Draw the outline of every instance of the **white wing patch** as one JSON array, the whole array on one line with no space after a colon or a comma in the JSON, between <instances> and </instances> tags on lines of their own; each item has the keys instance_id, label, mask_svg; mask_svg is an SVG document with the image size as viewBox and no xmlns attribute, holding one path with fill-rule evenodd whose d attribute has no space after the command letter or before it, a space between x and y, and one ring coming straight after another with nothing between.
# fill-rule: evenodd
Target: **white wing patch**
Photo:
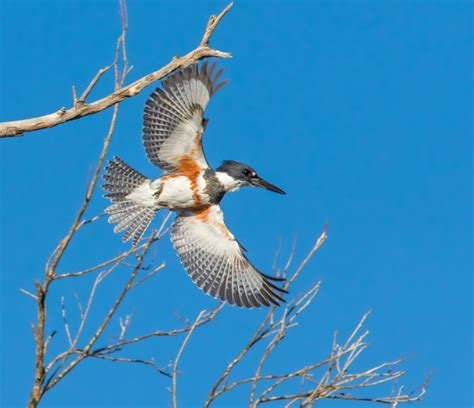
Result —
<instances>
[{"instance_id":1,"label":"white wing patch","mask_svg":"<svg viewBox=\"0 0 474 408\"><path fill-rule=\"evenodd\" d=\"M222 212L219 206L215 205L196 212L189 211L180 213L173 224L171 235L174 246L187 272L195 283L205 292L228 303L247 308L266 306L273 304L278 305L280 301L284 301L278 292L286 292L271 282L283 280L270 277L258 271L247 259L240 245L225 225Z\"/></svg>"}]
</instances>

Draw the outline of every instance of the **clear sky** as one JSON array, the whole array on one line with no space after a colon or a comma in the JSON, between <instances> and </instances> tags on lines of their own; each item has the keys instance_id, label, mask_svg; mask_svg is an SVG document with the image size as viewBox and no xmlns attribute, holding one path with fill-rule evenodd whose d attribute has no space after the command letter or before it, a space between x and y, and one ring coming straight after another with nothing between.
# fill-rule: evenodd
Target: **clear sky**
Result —
<instances>
[{"instance_id":1,"label":"clear sky","mask_svg":"<svg viewBox=\"0 0 474 408\"><path fill-rule=\"evenodd\" d=\"M374 310L366 326L370 331L370 349L361 358L362 366L406 356L407 388L418 386L429 372L434 371L428 394L419 407L467 407L472 405L472 211L473 7L470 1L401 1L237 2L214 35L213 46L232 53L233 59L219 62L231 83L213 98L208 114L210 121L205 137L206 152L212 166L227 158L250 163L265 177L289 192L286 197L250 188L225 198L223 206L229 227L249 251L250 258L263 270L270 272L274 253L280 242L286 255L296 235L298 243L296 260L301 260L328 220L330 237L292 289L296 294L322 278L322 291L269 367L284 372L328 353L333 330L347 334L367 309ZM83 194L88 174L98 154L112 113L108 112L20 138L1 141L1 399L1 407L24 407L32 383L34 346L29 323L36 317L33 301L17 291L42 278L47 257L69 227ZM71 84L82 90L97 70L111 61L120 25L116 1L1 1L1 120L12 120L48 113L71 104ZM129 1L128 56L133 68L130 81L155 70L176 55L182 55L197 45L209 15L221 10L227 2ZM44 400L43 407L109 407L168 406L170 380L141 365L133 367L94 361L83 365ZM265 312L226 308L216 321L194 335L182 360L179 385L181 406L199 407L217 375L242 346ZM135 311L132 334L156 327L165 329L180 326L177 314L194 319L200 309L212 307L218 303L197 289L183 271L167 239L160 246L159 259L167 262L169 267L128 300L122 312ZM142 108L151 88L122 104L116 133L110 151L152 178L160 173L147 162L141 144ZM63 271L78 270L126 248L104 219L81 234L63 265ZM163 366L175 356L179 341L158 338L132 350L127 355L154 359ZM74 306L73 292L86 293L91 280L77 280L52 295L56 301L61 293ZM52 308L50 329L59 330L58 343L65 340L57 302ZM245 396L234 394L216 406L244 406ZM108 203L98 195L87 215L99 214ZM105 288L98 307L106 307L106 295L119 289L120 279ZM100 97L110 89L111 81L108 77L92 96ZM344 405L330 401L321 406L366 407L366 403ZM253 366L244 364L240 373L248 372Z\"/></svg>"}]
</instances>

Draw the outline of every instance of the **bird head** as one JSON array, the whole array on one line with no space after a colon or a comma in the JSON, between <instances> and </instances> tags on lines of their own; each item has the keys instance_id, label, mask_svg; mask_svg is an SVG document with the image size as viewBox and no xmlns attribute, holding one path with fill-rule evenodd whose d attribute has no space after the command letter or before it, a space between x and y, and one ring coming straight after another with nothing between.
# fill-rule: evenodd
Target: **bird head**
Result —
<instances>
[{"instance_id":1,"label":"bird head","mask_svg":"<svg viewBox=\"0 0 474 408\"><path fill-rule=\"evenodd\" d=\"M260 177L252 167L246 164L230 160L225 160L217 169L217 176L220 182L227 191L234 191L243 186L251 186L263 188L276 193L282 194L286 194L283 190Z\"/></svg>"}]
</instances>

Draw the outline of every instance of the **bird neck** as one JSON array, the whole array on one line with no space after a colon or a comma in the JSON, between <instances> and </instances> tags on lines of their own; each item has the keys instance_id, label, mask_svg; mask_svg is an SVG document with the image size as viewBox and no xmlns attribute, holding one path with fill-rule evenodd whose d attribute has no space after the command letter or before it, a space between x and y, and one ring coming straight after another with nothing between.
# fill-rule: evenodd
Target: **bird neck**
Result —
<instances>
[{"instance_id":1,"label":"bird neck","mask_svg":"<svg viewBox=\"0 0 474 408\"><path fill-rule=\"evenodd\" d=\"M243 185L242 181L234 178L227 173L225 172L216 171L215 175L219 183L222 187L225 192L232 192L236 191Z\"/></svg>"}]
</instances>

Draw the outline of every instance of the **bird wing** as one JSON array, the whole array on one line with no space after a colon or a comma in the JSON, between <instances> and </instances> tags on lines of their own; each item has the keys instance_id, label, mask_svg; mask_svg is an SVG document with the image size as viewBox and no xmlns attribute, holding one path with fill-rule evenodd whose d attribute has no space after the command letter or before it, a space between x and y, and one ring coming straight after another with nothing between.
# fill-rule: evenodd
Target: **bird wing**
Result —
<instances>
[{"instance_id":1,"label":"bird wing","mask_svg":"<svg viewBox=\"0 0 474 408\"><path fill-rule=\"evenodd\" d=\"M173 172L180 171L180 168L191 163L204 170L209 167L202 149L202 136L207 121L202 117L212 95L225 85L226 81L216 82L224 69L218 70L214 75L215 62L208 69L207 60L199 69L197 65L180 70L169 76L162 83L163 89L158 88L151 95L146 103L143 121L143 142L147 156L151 162L166 171Z\"/></svg>"},{"instance_id":2,"label":"bird wing","mask_svg":"<svg viewBox=\"0 0 474 408\"><path fill-rule=\"evenodd\" d=\"M275 305L285 300L278 294L287 291L276 286L272 281L283 281L283 279L271 277L260 272L252 265L245 255L242 247L225 225L222 212L218 204L196 211L188 211L179 213L172 226L171 239L185 269L192 279L204 292L231 304L247 308Z\"/></svg>"}]
</instances>

